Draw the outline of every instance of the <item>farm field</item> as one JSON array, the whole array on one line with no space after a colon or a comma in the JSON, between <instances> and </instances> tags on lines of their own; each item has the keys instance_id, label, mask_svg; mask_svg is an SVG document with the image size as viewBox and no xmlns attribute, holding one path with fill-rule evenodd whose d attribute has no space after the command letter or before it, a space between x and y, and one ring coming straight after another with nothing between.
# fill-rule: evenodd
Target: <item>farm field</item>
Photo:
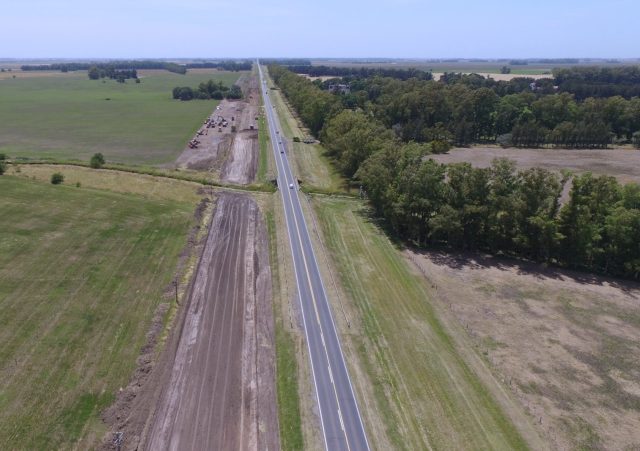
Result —
<instances>
[{"instance_id":1,"label":"farm field","mask_svg":"<svg viewBox=\"0 0 640 451\"><path fill-rule=\"evenodd\" d=\"M98 416L99 412L112 403L119 388L126 387L152 324L157 333L162 327L162 309L167 307L167 290L173 278L193 220L194 203L190 193L181 201L147 193L147 197L66 185L56 185L5 175L0 178L0 231L0 347L0 449L87 449L101 439L106 429Z\"/></svg>"},{"instance_id":2,"label":"farm field","mask_svg":"<svg viewBox=\"0 0 640 451\"><path fill-rule=\"evenodd\" d=\"M477 373L488 371L480 366L470 367L432 306L433 300L429 288L417 272L413 271L393 244L367 217L367 209L358 201L315 196L311 201L330 260L335 269L335 277L343 288L345 296L331 297L336 320L341 326L341 334L352 374L371 442L380 449L511 449L542 448L531 422L522 411L514 408L514 401L502 393L499 404L495 398L495 390L486 387ZM346 325L344 316L350 319L350 325ZM509 416L502 407L509 409Z\"/></svg>"},{"instance_id":3,"label":"farm field","mask_svg":"<svg viewBox=\"0 0 640 451\"><path fill-rule=\"evenodd\" d=\"M407 252L405 254L420 267L429 283L437 286L436 302L443 308L451 311L460 325L465 327L477 350L482 353L529 414L536 419L537 426L554 449L572 450L601 449L631 450L640 448L640 378L638 365L640 353L640 284L568 271L546 269L539 265L476 255Z\"/></svg>"},{"instance_id":4,"label":"farm field","mask_svg":"<svg viewBox=\"0 0 640 451\"><path fill-rule=\"evenodd\" d=\"M181 102L172 99L171 90L176 86L195 86L209 79L220 80L231 86L241 74L237 72L200 71L183 75L158 70L154 71L140 71L141 84L129 80L124 84L111 80L89 80L85 72L38 76L15 74L17 78L0 79L0 151L14 157L19 157L87 160L96 152L102 152L108 161L141 164L155 164L170 163L178 156L205 118L217 106L217 101L199 101Z\"/></svg>"},{"instance_id":5,"label":"farm field","mask_svg":"<svg viewBox=\"0 0 640 451\"><path fill-rule=\"evenodd\" d=\"M629 148L599 149L526 149L510 148L504 149L497 146L489 147L473 146L475 147L453 149L446 154L432 155L431 158L442 163L468 162L477 167L489 167L493 159L504 157L515 161L518 167L526 168L540 167L556 171L566 169L577 173L590 172L597 174L615 176L620 182L625 183L633 182L640 183L640 151Z\"/></svg>"}]
</instances>

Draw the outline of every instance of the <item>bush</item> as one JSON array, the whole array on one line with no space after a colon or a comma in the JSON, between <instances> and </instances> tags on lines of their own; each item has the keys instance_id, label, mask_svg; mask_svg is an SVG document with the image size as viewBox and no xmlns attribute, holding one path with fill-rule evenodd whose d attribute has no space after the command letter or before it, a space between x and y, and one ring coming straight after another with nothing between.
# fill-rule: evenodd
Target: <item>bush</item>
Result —
<instances>
[{"instance_id":1,"label":"bush","mask_svg":"<svg viewBox=\"0 0 640 451\"><path fill-rule=\"evenodd\" d=\"M92 157L90 161L90 167L96 169L100 169L105 163L106 162L104 157L101 153L97 153L92 156Z\"/></svg>"},{"instance_id":2,"label":"bush","mask_svg":"<svg viewBox=\"0 0 640 451\"><path fill-rule=\"evenodd\" d=\"M499 136L496 139L496 143L503 147L504 148L511 147L512 145L512 135L511 133L507 133Z\"/></svg>"},{"instance_id":3,"label":"bush","mask_svg":"<svg viewBox=\"0 0 640 451\"><path fill-rule=\"evenodd\" d=\"M51 179L51 183L55 185L60 184L64 181L64 175L61 173L57 172L57 173L52 174Z\"/></svg>"},{"instance_id":4,"label":"bush","mask_svg":"<svg viewBox=\"0 0 640 451\"><path fill-rule=\"evenodd\" d=\"M2 153L0 153L0 161L6 160L7 159L6 154Z\"/></svg>"},{"instance_id":5,"label":"bush","mask_svg":"<svg viewBox=\"0 0 640 451\"><path fill-rule=\"evenodd\" d=\"M640 149L640 131L638 131L633 134L633 137L632 141L635 148Z\"/></svg>"},{"instance_id":6,"label":"bush","mask_svg":"<svg viewBox=\"0 0 640 451\"><path fill-rule=\"evenodd\" d=\"M300 138L298 137L293 137L293 142L300 142Z\"/></svg>"},{"instance_id":7,"label":"bush","mask_svg":"<svg viewBox=\"0 0 640 451\"><path fill-rule=\"evenodd\" d=\"M6 171L6 163L4 161L0 161L0 175L3 175Z\"/></svg>"},{"instance_id":8,"label":"bush","mask_svg":"<svg viewBox=\"0 0 640 451\"><path fill-rule=\"evenodd\" d=\"M440 154L448 152L450 150L451 146L449 142L442 140L433 140L430 144L432 153L436 154Z\"/></svg>"}]
</instances>

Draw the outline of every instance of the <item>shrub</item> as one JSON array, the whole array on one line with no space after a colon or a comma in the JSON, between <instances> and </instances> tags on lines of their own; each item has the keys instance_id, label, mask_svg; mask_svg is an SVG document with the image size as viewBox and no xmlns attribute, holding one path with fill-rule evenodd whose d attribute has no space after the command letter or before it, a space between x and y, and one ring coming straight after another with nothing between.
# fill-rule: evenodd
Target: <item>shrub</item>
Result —
<instances>
[{"instance_id":1,"label":"shrub","mask_svg":"<svg viewBox=\"0 0 640 451\"><path fill-rule=\"evenodd\" d=\"M300 138L298 137L293 137L293 142L300 142Z\"/></svg>"},{"instance_id":2,"label":"shrub","mask_svg":"<svg viewBox=\"0 0 640 451\"><path fill-rule=\"evenodd\" d=\"M52 174L51 179L51 183L55 185L60 184L64 181L64 175L61 173L57 172L57 173Z\"/></svg>"},{"instance_id":3,"label":"shrub","mask_svg":"<svg viewBox=\"0 0 640 451\"><path fill-rule=\"evenodd\" d=\"M632 139L634 147L638 149L640 149L640 131L638 131L633 134L633 139Z\"/></svg>"},{"instance_id":4,"label":"shrub","mask_svg":"<svg viewBox=\"0 0 640 451\"><path fill-rule=\"evenodd\" d=\"M432 153L439 154L445 153L449 151L451 147L450 143L444 140L433 140L430 144Z\"/></svg>"},{"instance_id":5,"label":"shrub","mask_svg":"<svg viewBox=\"0 0 640 451\"><path fill-rule=\"evenodd\" d=\"M105 163L105 159L102 153L97 153L92 156L92 157L90 161L90 167L96 169L100 169Z\"/></svg>"},{"instance_id":6,"label":"shrub","mask_svg":"<svg viewBox=\"0 0 640 451\"><path fill-rule=\"evenodd\" d=\"M0 175L3 175L6 171L6 163L4 161L0 161Z\"/></svg>"},{"instance_id":7,"label":"shrub","mask_svg":"<svg viewBox=\"0 0 640 451\"><path fill-rule=\"evenodd\" d=\"M6 154L2 153L0 153L0 161L6 160L7 159Z\"/></svg>"}]
</instances>

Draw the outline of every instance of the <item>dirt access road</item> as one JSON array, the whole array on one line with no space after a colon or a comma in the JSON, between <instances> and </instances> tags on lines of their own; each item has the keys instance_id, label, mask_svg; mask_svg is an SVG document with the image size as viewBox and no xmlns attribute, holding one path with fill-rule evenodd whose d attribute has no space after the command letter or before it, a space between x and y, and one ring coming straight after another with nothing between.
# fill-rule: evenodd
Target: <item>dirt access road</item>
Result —
<instances>
[{"instance_id":1,"label":"dirt access road","mask_svg":"<svg viewBox=\"0 0 640 451\"><path fill-rule=\"evenodd\" d=\"M234 193L220 193L211 227L195 277L184 315L180 320L167 350L167 359L155 408L138 449L159 450L252 450L279 449L276 396L274 391L275 369L273 320L271 310L271 276L269 267L267 238L262 216L255 201L249 195Z\"/></svg>"},{"instance_id":2,"label":"dirt access road","mask_svg":"<svg viewBox=\"0 0 640 451\"><path fill-rule=\"evenodd\" d=\"M219 124L223 117L227 122L227 126L207 128L203 126L200 131L202 135L194 137L200 141L198 148L194 149L187 147L176 161L176 165L183 168L209 171L218 177L221 181L239 184L248 184L254 182L258 166L259 152L257 122L260 106L260 95L257 77L253 75L243 75L236 83L242 88L244 99L235 101L223 100L212 113L209 118ZM232 131L233 126L236 131Z\"/></svg>"}]
</instances>

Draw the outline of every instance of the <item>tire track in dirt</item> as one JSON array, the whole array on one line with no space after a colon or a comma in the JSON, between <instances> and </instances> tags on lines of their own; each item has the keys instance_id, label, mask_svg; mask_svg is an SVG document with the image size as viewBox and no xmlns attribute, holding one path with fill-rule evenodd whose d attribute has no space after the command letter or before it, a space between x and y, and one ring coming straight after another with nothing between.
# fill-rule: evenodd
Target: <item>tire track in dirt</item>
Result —
<instances>
[{"instance_id":1,"label":"tire track in dirt","mask_svg":"<svg viewBox=\"0 0 640 451\"><path fill-rule=\"evenodd\" d=\"M180 335L173 359L166 361L172 368L161 383L163 387L140 448L153 450L162 449L190 450L209 449L279 449L279 442L274 381L273 319L271 315L270 300L271 291L266 232L260 212L254 200L248 195L236 193L222 193L219 197L209 233L193 285L182 327L175 331Z\"/></svg>"}]
</instances>

